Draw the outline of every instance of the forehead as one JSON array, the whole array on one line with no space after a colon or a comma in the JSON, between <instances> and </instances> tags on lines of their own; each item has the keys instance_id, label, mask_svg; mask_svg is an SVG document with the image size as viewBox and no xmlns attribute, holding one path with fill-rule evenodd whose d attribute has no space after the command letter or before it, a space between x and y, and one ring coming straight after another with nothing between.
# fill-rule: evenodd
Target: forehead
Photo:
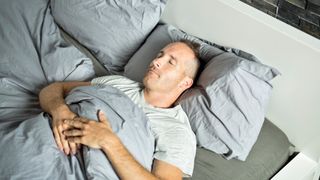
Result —
<instances>
[{"instance_id":1,"label":"forehead","mask_svg":"<svg viewBox=\"0 0 320 180\"><path fill-rule=\"evenodd\" d=\"M165 47L164 47L162 51L166 54L173 56L175 59L180 60L186 60L193 59L195 55L194 56L194 52L185 44L180 42L174 42L176 43L171 43Z\"/></svg>"}]
</instances>

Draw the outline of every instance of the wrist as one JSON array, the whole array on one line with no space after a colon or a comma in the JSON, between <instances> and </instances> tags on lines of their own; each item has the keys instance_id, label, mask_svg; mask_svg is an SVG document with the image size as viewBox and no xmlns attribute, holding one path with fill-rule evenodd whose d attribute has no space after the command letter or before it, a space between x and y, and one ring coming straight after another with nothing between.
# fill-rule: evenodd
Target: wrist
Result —
<instances>
[{"instance_id":1,"label":"wrist","mask_svg":"<svg viewBox=\"0 0 320 180\"><path fill-rule=\"evenodd\" d=\"M108 136L108 137L103 139L100 144L101 149L108 154L109 153L113 150L115 149L119 149L122 145L121 141L116 134L111 135L113 136Z\"/></svg>"},{"instance_id":2,"label":"wrist","mask_svg":"<svg viewBox=\"0 0 320 180\"><path fill-rule=\"evenodd\" d=\"M58 106L53 108L48 112L53 116L60 114L69 113L71 111L67 105L66 104L62 104Z\"/></svg>"}]
</instances>

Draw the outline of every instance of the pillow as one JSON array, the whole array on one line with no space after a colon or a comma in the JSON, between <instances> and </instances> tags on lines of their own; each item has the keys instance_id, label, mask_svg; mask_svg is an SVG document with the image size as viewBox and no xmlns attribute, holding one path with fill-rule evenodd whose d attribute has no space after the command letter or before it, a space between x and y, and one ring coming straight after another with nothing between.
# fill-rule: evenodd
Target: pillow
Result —
<instances>
[{"instance_id":1,"label":"pillow","mask_svg":"<svg viewBox=\"0 0 320 180\"><path fill-rule=\"evenodd\" d=\"M138 0L116 1L78 0L69 0L65 1L61 0L51 0L52 13L56 22L68 33L74 38L89 49L105 68L112 74L119 73L132 55L139 47L146 37L158 22L165 6L166 0Z\"/></svg>"},{"instance_id":2,"label":"pillow","mask_svg":"<svg viewBox=\"0 0 320 180\"><path fill-rule=\"evenodd\" d=\"M186 91L178 100L188 116L192 128L196 135L198 145L215 152L219 154L223 154L227 159L235 158L244 161L251 149L257 138L264 120L266 106L272 89L269 81L279 74L277 70L271 67L262 64L253 56L240 50L220 46L197 38L189 35L170 25L163 24L159 24L141 47L133 56L125 67L124 75L134 80L142 82L145 71L152 60L156 55L166 44L182 39L186 39L194 41L200 44L200 58L205 67L194 87Z\"/></svg>"},{"instance_id":3,"label":"pillow","mask_svg":"<svg viewBox=\"0 0 320 180\"><path fill-rule=\"evenodd\" d=\"M92 61L96 77L104 76L109 75L110 75L109 73L100 63L92 54L88 49L84 47L78 42L63 30L64 29L59 28L60 34L61 32L61 37L67 42L73 45L86 56Z\"/></svg>"}]
</instances>

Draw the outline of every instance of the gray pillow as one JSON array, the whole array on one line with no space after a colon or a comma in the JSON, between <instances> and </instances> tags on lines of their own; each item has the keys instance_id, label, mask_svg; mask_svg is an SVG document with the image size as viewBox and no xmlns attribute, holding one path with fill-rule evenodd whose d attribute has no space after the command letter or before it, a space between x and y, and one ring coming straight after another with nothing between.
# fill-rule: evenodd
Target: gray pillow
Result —
<instances>
[{"instance_id":1,"label":"gray pillow","mask_svg":"<svg viewBox=\"0 0 320 180\"><path fill-rule=\"evenodd\" d=\"M215 152L219 154L223 154L227 159L234 158L241 160L245 160L252 147L256 140L262 126L265 115L265 110L272 88L269 81L279 74L277 70L261 63L253 56L245 52L235 49L220 46L197 38L189 35L170 25L160 24L152 33L140 49L133 56L125 67L124 75L134 80L141 82L145 72L149 64L156 55L166 44L182 39L188 39L200 43L200 58L205 67L201 73L195 87L191 88L182 95L177 102L183 107L189 118L191 126L196 135L198 145Z\"/></svg>"},{"instance_id":2,"label":"gray pillow","mask_svg":"<svg viewBox=\"0 0 320 180\"><path fill-rule=\"evenodd\" d=\"M113 74L119 73L132 55L139 47L146 37L158 22L165 6L166 0L134 0L120 1L74 0L51 0L52 13L56 22L68 33L83 45L87 47L108 71Z\"/></svg>"}]
</instances>

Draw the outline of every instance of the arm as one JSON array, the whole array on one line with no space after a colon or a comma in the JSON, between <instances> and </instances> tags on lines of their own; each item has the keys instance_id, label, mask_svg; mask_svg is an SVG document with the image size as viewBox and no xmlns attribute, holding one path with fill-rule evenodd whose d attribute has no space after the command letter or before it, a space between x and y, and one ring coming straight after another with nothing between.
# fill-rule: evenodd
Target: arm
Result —
<instances>
[{"instance_id":1,"label":"arm","mask_svg":"<svg viewBox=\"0 0 320 180\"><path fill-rule=\"evenodd\" d=\"M173 179L171 180L177 179L182 180L182 172L178 168L174 166L159 160L154 160L153 168L151 173L141 166L128 151L117 137L111 146L107 144L103 145L102 149L108 157L113 166L120 178L125 180L128 179L132 180L133 179L141 180L146 179L144 180L161 179Z\"/></svg>"},{"instance_id":2,"label":"arm","mask_svg":"<svg viewBox=\"0 0 320 180\"><path fill-rule=\"evenodd\" d=\"M39 94L40 105L43 110L51 114L53 114L59 112L59 109L66 110L70 110L69 109L65 103L64 98L73 88L80 86L86 86L90 85L90 82L58 82L51 84L41 90Z\"/></svg>"},{"instance_id":3,"label":"arm","mask_svg":"<svg viewBox=\"0 0 320 180\"><path fill-rule=\"evenodd\" d=\"M99 122L93 121L88 120L83 118L77 118L73 120L65 120L65 123L77 129L66 131L65 130L65 134L69 142L78 143L84 144L94 148L102 149L107 156L112 165L120 178L125 180L128 179L132 180L133 179L143 180L144 179L148 180L153 179L182 179L182 174L181 170L174 166L159 160L154 160L153 168L151 173L141 166L128 151L117 136L113 133L110 125L107 119L102 112L99 112Z\"/></svg>"},{"instance_id":4,"label":"arm","mask_svg":"<svg viewBox=\"0 0 320 180\"><path fill-rule=\"evenodd\" d=\"M62 134L63 128L63 119L73 119L76 115L69 108L65 103L64 98L72 89L79 86L83 86L90 85L90 82L57 82L50 85L42 89L39 95L40 106L44 111L49 113L52 117L52 123L53 131L55 138L55 140L60 150L64 151L68 155L71 149L72 154L76 154L76 143L68 143L65 139L64 135Z\"/></svg>"}]
</instances>

